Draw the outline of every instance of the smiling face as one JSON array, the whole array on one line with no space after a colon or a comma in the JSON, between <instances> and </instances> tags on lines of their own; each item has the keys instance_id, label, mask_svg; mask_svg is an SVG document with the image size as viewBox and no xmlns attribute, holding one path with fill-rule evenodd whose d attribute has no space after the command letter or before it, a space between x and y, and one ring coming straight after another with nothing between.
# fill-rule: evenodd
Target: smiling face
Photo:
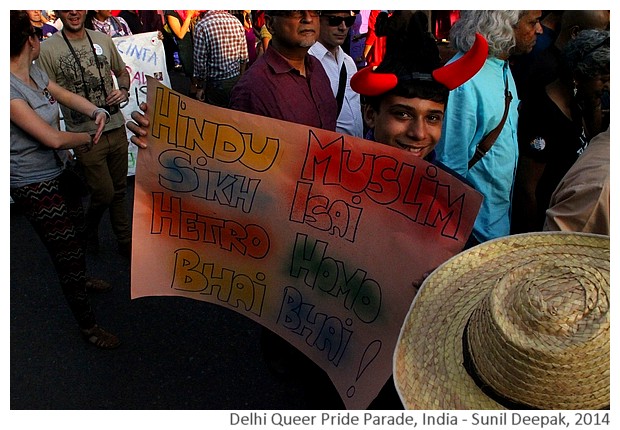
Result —
<instances>
[{"instance_id":1,"label":"smiling face","mask_svg":"<svg viewBox=\"0 0 620 430\"><path fill-rule=\"evenodd\" d=\"M402 149L422 158L428 155L435 147L441 136L445 105L431 100L417 98L408 98L391 94L383 97L377 110L369 104L365 106L364 118L369 128L374 129L374 137L377 142Z\"/></svg>"},{"instance_id":2,"label":"smiling face","mask_svg":"<svg viewBox=\"0 0 620 430\"><path fill-rule=\"evenodd\" d=\"M84 29L84 25L86 17L86 10L63 10L57 12L63 24L63 28L65 32L74 33L80 32Z\"/></svg>"}]
</instances>

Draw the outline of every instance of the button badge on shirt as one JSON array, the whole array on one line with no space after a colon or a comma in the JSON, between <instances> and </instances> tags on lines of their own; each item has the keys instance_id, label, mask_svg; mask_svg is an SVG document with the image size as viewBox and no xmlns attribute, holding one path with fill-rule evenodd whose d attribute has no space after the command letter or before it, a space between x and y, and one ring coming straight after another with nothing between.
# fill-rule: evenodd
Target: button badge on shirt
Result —
<instances>
[{"instance_id":1,"label":"button badge on shirt","mask_svg":"<svg viewBox=\"0 0 620 430\"><path fill-rule=\"evenodd\" d=\"M542 151L546 147L546 143L543 137L535 137L530 143L531 148L537 151Z\"/></svg>"}]
</instances>

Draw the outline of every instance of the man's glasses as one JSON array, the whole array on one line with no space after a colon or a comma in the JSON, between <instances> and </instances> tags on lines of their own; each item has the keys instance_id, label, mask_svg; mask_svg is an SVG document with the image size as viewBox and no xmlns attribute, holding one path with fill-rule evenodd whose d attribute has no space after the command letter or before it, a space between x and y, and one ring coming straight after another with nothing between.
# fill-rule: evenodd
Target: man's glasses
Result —
<instances>
[{"instance_id":1,"label":"man's glasses","mask_svg":"<svg viewBox=\"0 0 620 430\"><path fill-rule=\"evenodd\" d=\"M344 22L346 27L350 27L355 23L356 17L354 16L346 16L346 17L331 15L322 15L322 16L327 18L328 25L331 26L335 27L340 26L341 23Z\"/></svg>"}]
</instances>

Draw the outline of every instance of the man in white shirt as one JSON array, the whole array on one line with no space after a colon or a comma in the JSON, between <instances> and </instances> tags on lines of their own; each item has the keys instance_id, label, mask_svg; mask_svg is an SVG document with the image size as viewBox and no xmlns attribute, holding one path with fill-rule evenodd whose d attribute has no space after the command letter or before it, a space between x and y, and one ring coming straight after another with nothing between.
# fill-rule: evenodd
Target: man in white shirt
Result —
<instances>
[{"instance_id":1,"label":"man in white shirt","mask_svg":"<svg viewBox=\"0 0 620 430\"><path fill-rule=\"evenodd\" d=\"M358 70L352 57L345 53L341 46L345 42L350 28L355 22L355 15L350 11L321 11L320 20L320 34L317 42L309 49L309 53L318 59L323 66L330 80L333 92L339 104L339 112L336 131L356 137L363 137L363 125L361 109L360 95L350 88L350 79Z\"/></svg>"}]
</instances>

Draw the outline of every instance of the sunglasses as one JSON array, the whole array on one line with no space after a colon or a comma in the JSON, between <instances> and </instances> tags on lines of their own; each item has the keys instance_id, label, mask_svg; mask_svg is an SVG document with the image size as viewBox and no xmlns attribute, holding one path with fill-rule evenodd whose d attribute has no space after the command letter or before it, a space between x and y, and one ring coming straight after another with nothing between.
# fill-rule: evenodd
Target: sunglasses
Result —
<instances>
[{"instance_id":1,"label":"sunglasses","mask_svg":"<svg viewBox=\"0 0 620 430\"><path fill-rule=\"evenodd\" d=\"M346 27L350 27L355 23L356 17L354 16L348 16L344 17L332 15L321 15L326 18L327 18L328 25L331 26L335 27L340 26L342 22L344 22Z\"/></svg>"}]
</instances>

